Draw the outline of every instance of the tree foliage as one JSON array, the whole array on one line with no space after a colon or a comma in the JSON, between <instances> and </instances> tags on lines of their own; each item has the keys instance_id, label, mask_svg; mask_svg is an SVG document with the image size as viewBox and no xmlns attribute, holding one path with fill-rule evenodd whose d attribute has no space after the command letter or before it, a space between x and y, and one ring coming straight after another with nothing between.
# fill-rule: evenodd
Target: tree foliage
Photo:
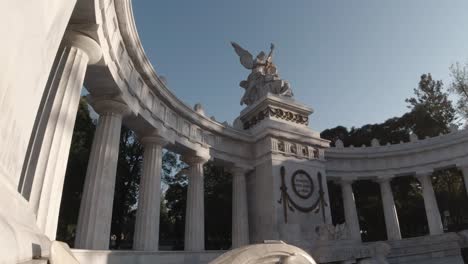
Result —
<instances>
[{"instance_id":1,"label":"tree foliage","mask_svg":"<svg viewBox=\"0 0 468 264\"><path fill-rule=\"evenodd\" d=\"M432 180L437 200L439 210L442 216L445 228L449 231L458 231L468 229L468 207L467 196L461 171L455 168L451 168L449 169L441 170L434 173Z\"/></svg>"},{"instance_id":2,"label":"tree foliage","mask_svg":"<svg viewBox=\"0 0 468 264\"><path fill-rule=\"evenodd\" d=\"M332 144L339 139L343 142L344 146L370 146L373 138L378 139L381 145L396 144L409 141L410 134L414 133L421 139L448 133L455 120L456 112L441 81L435 81L430 74L422 74L418 86L414 91L414 96L405 100L408 104L409 111L400 117L391 118L380 124L370 124L357 128L353 127L349 130L342 126L324 130L321 134L322 138L331 140ZM403 237L412 237L427 234L428 229L420 183L413 177L398 177L393 180L392 185L396 206L398 211L401 229ZM363 181L357 181L353 186L355 194L363 240L367 241L380 240L386 237L385 227L382 215L383 214L378 185ZM441 213L448 210L451 214L450 221L450 227L454 230L461 228L464 224L468 211L452 206L458 204L466 204L466 195L459 172L452 170L442 170L434 172L433 183ZM331 204L341 208L340 200L332 197L341 197L341 190L333 186L329 189L330 193ZM333 218L344 220L342 213L336 210L332 210Z\"/></svg>"},{"instance_id":3,"label":"tree foliage","mask_svg":"<svg viewBox=\"0 0 468 264\"><path fill-rule=\"evenodd\" d=\"M142 171L143 151L143 147L138 141L134 132L122 125L119 147L119 156L118 160L116 178L111 227L111 235L113 238L111 241L111 249L130 249L132 248L138 198L139 185Z\"/></svg>"},{"instance_id":4,"label":"tree foliage","mask_svg":"<svg viewBox=\"0 0 468 264\"><path fill-rule=\"evenodd\" d=\"M204 186L205 218L205 249L228 249L231 245L231 222L232 182L231 175L221 167L215 166L211 161L204 165ZM174 167L168 166L164 175L163 180L168 187L165 193L165 201L169 223L169 229L160 231L165 240L160 243L172 249L183 250L185 222L185 217L187 190L188 179L185 171L180 169L184 166L175 161L176 156L172 153L169 159L172 164L178 164L178 173L169 170Z\"/></svg>"},{"instance_id":5,"label":"tree foliage","mask_svg":"<svg viewBox=\"0 0 468 264\"><path fill-rule=\"evenodd\" d=\"M455 63L450 67L450 71L452 79L451 88L450 86L451 91L459 97L456 104L458 112L462 118L466 121L468 120L468 63L464 64L459 63Z\"/></svg>"},{"instance_id":6,"label":"tree foliage","mask_svg":"<svg viewBox=\"0 0 468 264\"><path fill-rule=\"evenodd\" d=\"M188 180L186 175L183 170L186 166L175 153L167 151L163 157L163 173L162 180L167 187L167 190L165 191L163 204L166 215L162 215L161 222L166 228L160 228L160 247L163 247L167 249L182 250L184 246L185 213L186 209L187 186Z\"/></svg>"},{"instance_id":7,"label":"tree foliage","mask_svg":"<svg viewBox=\"0 0 468 264\"><path fill-rule=\"evenodd\" d=\"M405 100L409 105L411 118L410 127L411 131L420 137L432 137L450 132L450 127L455 120L456 111L448 97L448 93L444 91L442 81L437 81L433 80L431 74L422 74L418 87L419 88L414 89L414 96Z\"/></svg>"}]
</instances>

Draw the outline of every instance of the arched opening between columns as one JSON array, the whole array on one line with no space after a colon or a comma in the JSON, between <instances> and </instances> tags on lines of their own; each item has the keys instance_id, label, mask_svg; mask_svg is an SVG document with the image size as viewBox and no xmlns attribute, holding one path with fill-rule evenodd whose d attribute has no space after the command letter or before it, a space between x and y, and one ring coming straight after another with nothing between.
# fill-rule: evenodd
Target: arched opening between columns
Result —
<instances>
[{"instance_id":1,"label":"arched opening between columns","mask_svg":"<svg viewBox=\"0 0 468 264\"><path fill-rule=\"evenodd\" d=\"M328 191L329 193L330 207L332 219L332 223L333 225L337 225L345 223L345 218L343 201L343 197L341 189L341 186L333 181L327 181Z\"/></svg>"},{"instance_id":2,"label":"arched opening between columns","mask_svg":"<svg viewBox=\"0 0 468 264\"><path fill-rule=\"evenodd\" d=\"M424 204L424 202L421 191L421 185L414 176L400 176L392 179L391 184L393 193L395 200L395 205L399 221L402 238L406 238L422 236L429 234L427 219Z\"/></svg>"},{"instance_id":3,"label":"arched opening between columns","mask_svg":"<svg viewBox=\"0 0 468 264\"><path fill-rule=\"evenodd\" d=\"M143 151L142 147L131 130L123 126L121 133L113 207L110 243L110 249L132 249L136 212L138 208L138 195ZM58 239L65 241L73 247L79 208L93 134L95 126L93 121L89 116L87 104L83 101L79 111L72 145L72 149L64 187L59 222ZM183 250L187 179L185 174L179 171L186 165L181 162L178 155L169 151L164 151L162 166L162 176L163 188L161 203L159 246L160 250ZM206 230L205 237L206 249L229 249L231 244L232 175L222 167L209 162L205 166L205 220Z\"/></svg>"},{"instance_id":4,"label":"arched opening between columns","mask_svg":"<svg viewBox=\"0 0 468 264\"><path fill-rule=\"evenodd\" d=\"M232 179L233 175L223 166L218 166L211 162L208 162L205 166L205 220L205 250L226 250L231 248L232 238L232 193Z\"/></svg>"},{"instance_id":5,"label":"arched opening between columns","mask_svg":"<svg viewBox=\"0 0 468 264\"><path fill-rule=\"evenodd\" d=\"M379 184L370 180L357 180L352 183L352 191L354 195L354 201L357 211L357 215L359 223L360 237L363 242L369 242L374 241L387 240L385 221ZM333 226L345 223L345 217L344 198L340 184L333 181L329 181L328 186Z\"/></svg>"},{"instance_id":6,"label":"arched opening between columns","mask_svg":"<svg viewBox=\"0 0 468 264\"><path fill-rule=\"evenodd\" d=\"M362 241L365 242L387 240L385 221L382 204L382 200L380 191L379 184L370 180L358 180L353 183L353 188L354 194L361 232Z\"/></svg>"},{"instance_id":7,"label":"arched opening between columns","mask_svg":"<svg viewBox=\"0 0 468 264\"><path fill-rule=\"evenodd\" d=\"M205 227L205 250L214 250L227 249L231 247L231 235L232 181L232 175L222 166L215 165L213 162L207 162L204 166L204 197L205 219L204 223ZM164 174L163 181L165 185L164 199L161 214L160 241L159 248L162 250L184 250L185 223L186 219L187 191L187 186L188 182L187 171L183 170L175 174ZM163 161L163 167L171 164ZM178 158L173 155L172 160ZM183 167L188 166L184 163Z\"/></svg>"},{"instance_id":8,"label":"arched opening between columns","mask_svg":"<svg viewBox=\"0 0 468 264\"><path fill-rule=\"evenodd\" d=\"M109 245L110 249L132 249L139 182L141 174L141 167L143 151L141 144L136 139L134 132L125 126L122 126L119 142L119 152L113 201L113 205L111 225L111 235L109 238ZM73 135L69 161L67 167L58 225L57 236L57 240L65 241L73 248L75 243L76 229L83 192L84 183L93 139L96 121L91 119L87 104L83 101L78 111L75 129Z\"/></svg>"},{"instance_id":9,"label":"arched opening between columns","mask_svg":"<svg viewBox=\"0 0 468 264\"><path fill-rule=\"evenodd\" d=\"M462 171L454 166L449 168L441 169L434 171L431 178L437 202L445 232L457 232L468 229L468 198L466 188L464 182Z\"/></svg>"}]
</instances>

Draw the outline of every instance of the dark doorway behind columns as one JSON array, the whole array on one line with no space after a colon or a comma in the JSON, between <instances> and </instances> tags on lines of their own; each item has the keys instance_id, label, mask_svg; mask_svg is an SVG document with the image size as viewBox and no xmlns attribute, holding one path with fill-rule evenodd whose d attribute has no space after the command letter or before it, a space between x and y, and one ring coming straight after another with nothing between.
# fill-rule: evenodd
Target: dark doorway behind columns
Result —
<instances>
[{"instance_id":1,"label":"dark doorway behind columns","mask_svg":"<svg viewBox=\"0 0 468 264\"><path fill-rule=\"evenodd\" d=\"M370 180L361 180L353 182L353 190L357 209L362 240L364 242L387 240L385 221L381 196L379 184Z\"/></svg>"},{"instance_id":2,"label":"dark doorway behind columns","mask_svg":"<svg viewBox=\"0 0 468 264\"><path fill-rule=\"evenodd\" d=\"M392 180L391 184L398 216L402 238L407 238L427 235L429 232L427 220L421 186L417 179L412 176L402 176L400 177L396 177Z\"/></svg>"},{"instance_id":3,"label":"dark doorway behind columns","mask_svg":"<svg viewBox=\"0 0 468 264\"><path fill-rule=\"evenodd\" d=\"M345 221L343 202L342 194L340 185L331 181L327 181L328 190L329 194L330 207L332 219L332 224L334 225L343 224Z\"/></svg>"}]
</instances>

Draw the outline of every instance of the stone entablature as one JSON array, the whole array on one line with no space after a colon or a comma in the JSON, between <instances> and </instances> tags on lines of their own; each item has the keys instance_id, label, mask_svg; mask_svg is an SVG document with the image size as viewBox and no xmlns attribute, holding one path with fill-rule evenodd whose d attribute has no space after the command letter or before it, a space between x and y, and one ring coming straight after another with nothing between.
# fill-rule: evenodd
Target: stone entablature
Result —
<instances>
[{"instance_id":1,"label":"stone entablature","mask_svg":"<svg viewBox=\"0 0 468 264\"><path fill-rule=\"evenodd\" d=\"M293 153L295 144L282 153L304 157L304 153L311 157L317 157L317 152L312 146L328 147L328 143L325 139L318 143L319 134L308 129L308 116L313 112L311 108L298 104L292 100L282 99L278 101L277 96L266 95L267 99L250 106L241 113L241 118L247 131L232 127L226 123L220 123L196 111L184 103L171 93L164 82L158 76L145 54L137 33L130 1L104 1L104 7L94 11L102 13L97 17L103 21L96 21L103 26L95 28L94 35L103 49L103 58L98 65L89 67L85 85L93 96L106 96L119 94L120 100L127 104L133 114L125 118L122 122L139 134L153 128L171 143L166 147L181 150L179 146L196 151L209 151L212 157L235 163L241 163L245 166L251 166L251 160L252 156L251 145L266 136L265 133L273 133L280 138L285 136L293 141L302 142L297 146L299 152ZM281 122L297 126L299 132L287 131L281 128ZM263 119L278 121L274 124L258 124ZM247 113L252 108L256 108L251 113ZM75 17L72 22L81 20Z\"/></svg>"},{"instance_id":2,"label":"stone entablature","mask_svg":"<svg viewBox=\"0 0 468 264\"><path fill-rule=\"evenodd\" d=\"M264 120L275 120L289 124L297 125L303 127L307 127L309 122L309 115L313 114L313 109L300 104L292 99L271 94L268 94L255 103L244 109L241 113L239 118L242 124L242 128L246 130L255 126Z\"/></svg>"},{"instance_id":3,"label":"stone entablature","mask_svg":"<svg viewBox=\"0 0 468 264\"><path fill-rule=\"evenodd\" d=\"M101 27L94 27L95 31L90 34L97 39L103 50L103 58L98 65L89 67L85 85L93 96L121 94L119 96L129 107L134 114L123 121L136 131L149 129L140 127L144 123L162 132L162 136L167 138L170 142L182 145L186 148L194 150L201 149L212 149L214 157L219 153L226 153L235 160L243 159L248 160L250 151L242 151L248 148L247 144L253 141L248 134L221 123L215 121L195 111L171 93L164 82L159 78L145 54L137 33L130 1L106 1L100 2L103 6L99 8L98 3L92 12L99 13L97 24L101 24ZM71 23L82 20L82 17L75 16L71 18Z\"/></svg>"},{"instance_id":4,"label":"stone entablature","mask_svg":"<svg viewBox=\"0 0 468 264\"><path fill-rule=\"evenodd\" d=\"M324 160L324 152L323 148L320 148L316 146L309 145L283 140L284 139L271 138L271 149L272 153L277 154L282 154L286 156L293 156L298 158L314 160L312 159Z\"/></svg>"},{"instance_id":5,"label":"stone entablature","mask_svg":"<svg viewBox=\"0 0 468 264\"><path fill-rule=\"evenodd\" d=\"M467 164L468 156L468 130L452 131L451 133L421 140L413 140L412 142L381 146L361 147L340 147L330 148L325 151L325 157L327 161L327 173L328 177L332 177L341 178L341 177L374 178L378 176L401 176L413 174L423 171L430 171L443 168L459 166L463 164Z\"/></svg>"},{"instance_id":6,"label":"stone entablature","mask_svg":"<svg viewBox=\"0 0 468 264\"><path fill-rule=\"evenodd\" d=\"M251 118L244 123L244 129L248 129L254 126L258 123L266 118L275 118L307 126L309 120L308 116L304 116L290 111L285 111L282 109L268 106L264 109L260 111L257 115Z\"/></svg>"}]
</instances>

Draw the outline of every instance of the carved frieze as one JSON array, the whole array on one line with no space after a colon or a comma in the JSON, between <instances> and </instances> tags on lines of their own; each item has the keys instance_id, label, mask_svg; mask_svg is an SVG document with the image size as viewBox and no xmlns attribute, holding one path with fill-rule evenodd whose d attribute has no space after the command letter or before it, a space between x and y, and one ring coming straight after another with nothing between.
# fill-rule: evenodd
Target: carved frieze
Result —
<instances>
[{"instance_id":1,"label":"carved frieze","mask_svg":"<svg viewBox=\"0 0 468 264\"><path fill-rule=\"evenodd\" d=\"M299 158L314 159L323 159L323 155L324 151L317 147L300 143L295 143L286 141L281 139L271 138L271 151L274 153L282 153L289 156L294 156Z\"/></svg>"},{"instance_id":2,"label":"carved frieze","mask_svg":"<svg viewBox=\"0 0 468 264\"><path fill-rule=\"evenodd\" d=\"M278 108L270 107L272 106L267 106L266 108L260 111L243 124L244 125L244 129L248 129L254 126L264 119L269 117L276 118L295 123L307 126L309 121L308 116L303 115L290 111Z\"/></svg>"}]
</instances>

